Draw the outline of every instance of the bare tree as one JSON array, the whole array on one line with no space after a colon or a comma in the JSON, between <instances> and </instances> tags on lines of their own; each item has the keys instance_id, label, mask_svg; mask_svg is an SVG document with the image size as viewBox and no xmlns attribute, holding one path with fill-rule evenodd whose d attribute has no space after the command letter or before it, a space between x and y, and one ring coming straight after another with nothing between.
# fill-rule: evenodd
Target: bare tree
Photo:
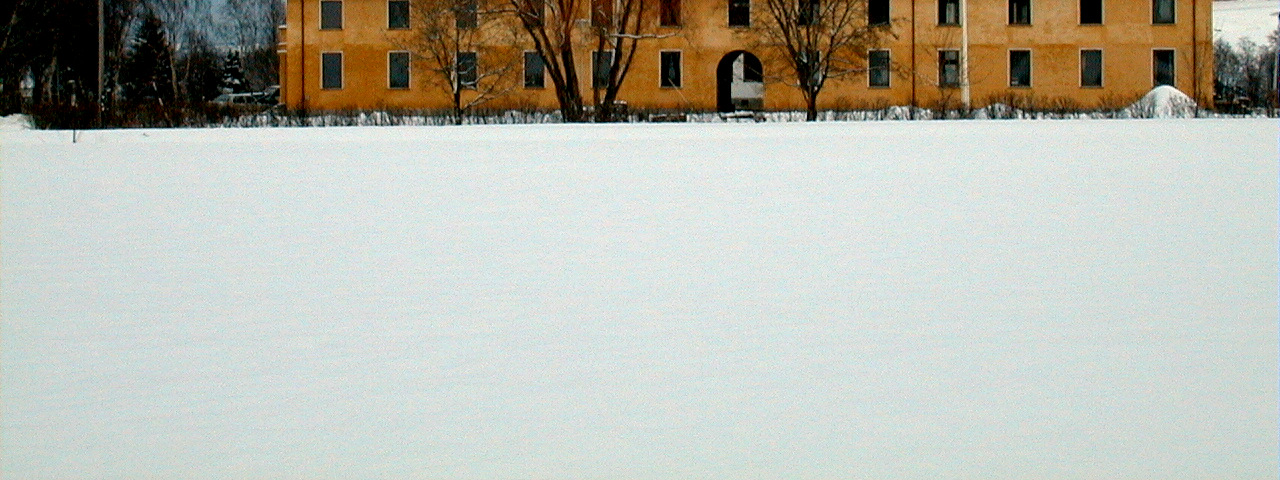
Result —
<instances>
[{"instance_id":1,"label":"bare tree","mask_svg":"<svg viewBox=\"0 0 1280 480\"><path fill-rule=\"evenodd\" d=\"M225 0L219 12L222 19L217 33L240 54L247 83L251 89L257 90L278 83L279 58L276 49L276 35L278 27L284 22L284 3L280 0Z\"/></svg>"},{"instance_id":2,"label":"bare tree","mask_svg":"<svg viewBox=\"0 0 1280 480\"><path fill-rule=\"evenodd\" d=\"M508 0L544 65L546 72L552 81L564 121L579 122L587 119L581 82L585 80L591 89L596 121L615 120L618 94L628 74L640 40L667 37L654 33L657 21L653 6L657 0L593 0L589 2L577 0ZM592 60L593 70L586 75L578 73L575 51L579 45L594 45ZM584 12L588 18L578 18Z\"/></svg>"},{"instance_id":3,"label":"bare tree","mask_svg":"<svg viewBox=\"0 0 1280 480\"><path fill-rule=\"evenodd\" d=\"M514 77L521 60L498 50L493 46L514 44L516 34L509 23L501 21L506 11L496 8L506 4L496 3L502 0L409 0L411 32L407 39L395 41L410 52L416 61L434 74L429 81L446 92L451 98L452 117L455 124L461 124L466 114L473 108L509 92L515 87ZM401 67L407 69L408 63Z\"/></svg>"},{"instance_id":4,"label":"bare tree","mask_svg":"<svg viewBox=\"0 0 1280 480\"><path fill-rule=\"evenodd\" d=\"M794 83L787 82L801 90L806 102L807 120L814 121L817 117L817 99L827 81L867 72L866 61L869 49L877 47L885 37L892 35L891 30L883 26L869 24L868 0L764 0L766 17L761 33L764 46L780 57L793 75Z\"/></svg>"}]
</instances>

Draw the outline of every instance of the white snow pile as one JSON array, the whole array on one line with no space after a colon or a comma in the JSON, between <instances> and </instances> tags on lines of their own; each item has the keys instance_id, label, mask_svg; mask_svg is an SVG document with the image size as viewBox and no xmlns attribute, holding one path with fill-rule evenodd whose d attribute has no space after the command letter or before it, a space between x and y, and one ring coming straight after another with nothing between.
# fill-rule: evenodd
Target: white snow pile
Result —
<instances>
[{"instance_id":1,"label":"white snow pile","mask_svg":"<svg viewBox=\"0 0 1280 480\"><path fill-rule=\"evenodd\" d=\"M1126 109L1130 117L1143 118L1190 118L1196 115L1198 107L1193 99L1173 86L1163 85L1153 89L1136 102Z\"/></svg>"},{"instance_id":2,"label":"white snow pile","mask_svg":"<svg viewBox=\"0 0 1280 480\"><path fill-rule=\"evenodd\" d=\"M30 116L19 114L12 115L0 117L0 131L4 131L25 130L33 128Z\"/></svg>"}]
</instances>

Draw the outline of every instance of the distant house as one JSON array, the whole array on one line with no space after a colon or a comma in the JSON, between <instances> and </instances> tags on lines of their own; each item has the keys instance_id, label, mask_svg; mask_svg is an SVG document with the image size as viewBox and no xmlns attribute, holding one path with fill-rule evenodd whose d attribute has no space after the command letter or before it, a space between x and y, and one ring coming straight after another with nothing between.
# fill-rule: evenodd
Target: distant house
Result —
<instances>
[{"instance_id":1,"label":"distant house","mask_svg":"<svg viewBox=\"0 0 1280 480\"><path fill-rule=\"evenodd\" d=\"M832 82L820 97L820 109L898 105L959 106L966 97L974 107L1017 99L1048 105L1088 107L1129 102L1162 83L1177 87L1204 105L1210 105L1213 91L1211 0L967 0L875 0L869 0L865 21L870 24L882 23L893 35L867 54L863 73ZM804 100L797 88L778 80L785 68L758 50L763 0L661 0L662 8L648 11L659 38L643 41L619 97L633 108L693 110L803 110ZM286 25L281 28L281 98L289 107L317 109L374 108L444 108L449 95L428 85L430 74L420 62L411 62L399 39L411 36L406 0L288 0ZM493 106L557 108L556 96L529 45L517 41L458 58L474 62L477 55L502 55L523 59L523 75ZM577 55L579 72L591 72L592 46L582 41ZM590 24L589 7L583 6L581 26Z\"/></svg>"}]
</instances>

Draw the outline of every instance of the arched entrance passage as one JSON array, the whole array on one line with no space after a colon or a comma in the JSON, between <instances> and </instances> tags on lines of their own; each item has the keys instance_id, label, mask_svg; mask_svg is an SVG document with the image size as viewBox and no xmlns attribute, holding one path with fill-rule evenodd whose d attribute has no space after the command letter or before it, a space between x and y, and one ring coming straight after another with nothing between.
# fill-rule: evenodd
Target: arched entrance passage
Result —
<instances>
[{"instance_id":1,"label":"arched entrance passage","mask_svg":"<svg viewBox=\"0 0 1280 480\"><path fill-rule=\"evenodd\" d=\"M763 99L764 89L762 64L756 56L748 52L740 50L728 53L720 61L717 68L717 109L722 112L730 112L738 110L761 110L763 106Z\"/></svg>"}]
</instances>

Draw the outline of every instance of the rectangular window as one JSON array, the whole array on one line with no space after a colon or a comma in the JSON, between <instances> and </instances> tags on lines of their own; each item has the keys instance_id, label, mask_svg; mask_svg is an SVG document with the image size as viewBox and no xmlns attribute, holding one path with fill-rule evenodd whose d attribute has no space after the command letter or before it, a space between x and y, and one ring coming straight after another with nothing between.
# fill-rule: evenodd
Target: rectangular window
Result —
<instances>
[{"instance_id":1,"label":"rectangular window","mask_svg":"<svg viewBox=\"0 0 1280 480\"><path fill-rule=\"evenodd\" d=\"M1175 0L1152 0L1153 12L1153 18L1152 22L1155 24L1172 24L1176 22L1175 13Z\"/></svg>"},{"instance_id":2,"label":"rectangular window","mask_svg":"<svg viewBox=\"0 0 1280 480\"><path fill-rule=\"evenodd\" d=\"M1154 85L1159 86L1164 85L1175 86L1175 65L1174 61L1175 55L1175 51L1170 49L1153 50L1153 69Z\"/></svg>"},{"instance_id":3,"label":"rectangular window","mask_svg":"<svg viewBox=\"0 0 1280 480\"><path fill-rule=\"evenodd\" d=\"M456 28L461 29L473 29L478 27L478 0L458 0L455 14L456 18Z\"/></svg>"},{"instance_id":4,"label":"rectangular window","mask_svg":"<svg viewBox=\"0 0 1280 480\"><path fill-rule=\"evenodd\" d=\"M457 52L455 65L457 82L459 89L475 89L478 82L478 75L477 52Z\"/></svg>"},{"instance_id":5,"label":"rectangular window","mask_svg":"<svg viewBox=\"0 0 1280 480\"><path fill-rule=\"evenodd\" d=\"M1031 52L1028 50L1009 50L1009 85L1012 87L1031 87Z\"/></svg>"},{"instance_id":6,"label":"rectangular window","mask_svg":"<svg viewBox=\"0 0 1280 480\"><path fill-rule=\"evenodd\" d=\"M1103 0L1080 0L1080 23L1084 25L1097 25L1103 23Z\"/></svg>"},{"instance_id":7,"label":"rectangular window","mask_svg":"<svg viewBox=\"0 0 1280 480\"><path fill-rule=\"evenodd\" d=\"M869 86L873 88L884 88L890 86L890 52L887 50L874 50L869 52L868 56L869 68Z\"/></svg>"},{"instance_id":8,"label":"rectangular window","mask_svg":"<svg viewBox=\"0 0 1280 480\"><path fill-rule=\"evenodd\" d=\"M797 19L797 24L801 26L809 26L819 23L821 12L821 7L820 0L798 0L799 8Z\"/></svg>"},{"instance_id":9,"label":"rectangular window","mask_svg":"<svg viewBox=\"0 0 1280 480\"><path fill-rule=\"evenodd\" d=\"M745 27L750 26L750 0L728 0L728 22L730 27Z\"/></svg>"},{"instance_id":10,"label":"rectangular window","mask_svg":"<svg viewBox=\"0 0 1280 480\"><path fill-rule=\"evenodd\" d=\"M388 0L388 29L396 30L397 29L409 29L409 1L405 0Z\"/></svg>"},{"instance_id":11,"label":"rectangular window","mask_svg":"<svg viewBox=\"0 0 1280 480\"><path fill-rule=\"evenodd\" d=\"M668 88L678 88L682 86L681 64L682 54L678 51L664 51L660 53L660 64L661 72L660 86Z\"/></svg>"},{"instance_id":12,"label":"rectangular window","mask_svg":"<svg viewBox=\"0 0 1280 480\"><path fill-rule=\"evenodd\" d=\"M939 9L938 14L938 23L941 25L960 25L960 7L959 0L939 0L938 5Z\"/></svg>"},{"instance_id":13,"label":"rectangular window","mask_svg":"<svg viewBox=\"0 0 1280 480\"><path fill-rule=\"evenodd\" d=\"M322 63L322 89L343 89L343 54L340 52L327 52L321 54Z\"/></svg>"},{"instance_id":14,"label":"rectangular window","mask_svg":"<svg viewBox=\"0 0 1280 480\"><path fill-rule=\"evenodd\" d=\"M1031 0L1008 0L1008 20L1011 25L1031 25Z\"/></svg>"},{"instance_id":15,"label":"rectangular window","mask_svg":"<svg viewBox=\"0 0 1280 480\"><path fill-rule=\"evenodd\" d=\"M660 0L660 25L669 27L680 26L681 22L681 4L680 0Z\"/></svg>"},{"instance_id":16,"label":"rectangular window","mask_svg":"<svg viewBox=\"0 0 1280 480\"><path fill-rule=\"evenodd\" d=\"M888 25L890 22L890 4L889 0L869 0L868 9L868 23L871 25Z\"/></svg>"},{"instance_id":17,"label":"rectangular window","mask_svg":"<svg viewBox=\"0 0 1280 480\"><path fill-rule=\"evenodd\" d=\"M409 52L389 52L388 57L388 84L390 89L409 89L410 64L410 56Z\"/></svg>"},{"instance_id":18,"label":"rectangular window","mask_svg":"<svg viewBox=\"0 0 1280 480\"><path fill-rule=\"evenodd\" d=\"M320 3L321 11L320 20L321 22L320 29L339 29L343 28L343 2L334 0L322 0Z\"/></svg>"},{"instance_id":19,"label":"rectangular window","mask_svg":"<svg viewBox=\"0 0 1280 480\"><path fill-rule=\"evenodd\" d=\"M538 52L526 51L524 54L524 86L527 88L545 88L545 66L542 57Z\"/></svg>"},{"instance_id":20,"label":"rectangular window","mask_svg":"<svg viewBox=\"0 0 1280 480\"><path fill-rule=\"evenodd\" d=\"M592 56L593 68L593 87L596 89L603 89L608 87L610 78L610 71L612 67L613 59L613 51L595 51Z\"/></svg>"},{"instance_id":21,"label":"rectangular window","mask_svg":"<svg viewBox=\"0 0 1280 480\"><path fill-rule=\"evenodd\" d=\"M939 50L939 84L943 87L956 87L960 85L960 50Z\"/></svg>"},{"instance_id":22,"label":"rectangular window","mask_svg":"<svg viewBox=\"0 0 1280 480\"><path fill-rule=\"evenodd\" d=\"M1102 50L1081 50L1081 87L1101 87L1103 83Z\"/></svg>"}]
</instances>

